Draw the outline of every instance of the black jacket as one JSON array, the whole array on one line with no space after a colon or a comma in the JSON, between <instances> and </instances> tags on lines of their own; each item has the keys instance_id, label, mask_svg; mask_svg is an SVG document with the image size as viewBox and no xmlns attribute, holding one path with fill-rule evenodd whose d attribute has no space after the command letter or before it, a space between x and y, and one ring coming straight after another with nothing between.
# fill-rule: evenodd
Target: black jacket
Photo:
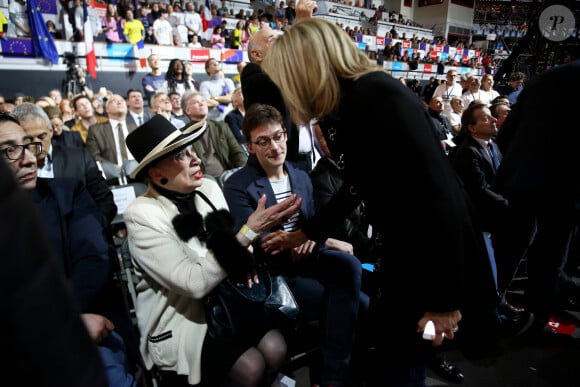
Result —
<instances>
[{"instance_id":1,"label":"black jacket","mask_svg":"<svg viewBox=\"0 0 580 387\"><path fill-rule=\"evenodd\" d=\"M101 211L106 222L108 224L113 220L117 213L117 209L112 192L98 167L95 161L86 148L74 147L65 147L57 145L52 145L52 159L55 177L72 177L80 179L86 186L87 190Z\"/></svg>"},{"instance_id":2,"label":"black jacket","mask_svg":"<svg viewBox=\"0 0 580 387\"><path fill-rule=\"evenodd\" d=\"M80 310L53 249L48 240L36 208L29 196L19 188L13 174L0 159L0 242L2 246L3 268L0 275L3 292L0 308L3 312L1 327L6 333L3 338L4 349L11 353L18 353L18 356L8 356L2 363L0 369L3 373L30 374L43 375L34 382L38 386L51 386L56 379L61 387L104 387L108 385L100 356L79 315Z\"/></svg>"},{"instance_id":3,"label":"black jacket","mask_svg":"<svg viewBox=\"0 0 580 387\"><path fill-rule=\"evenodd\" d=\"M259 65L252 63L248 63L244 68L241 75L242 91L244 98L244 106L247 111L252 104L257 103L267 104L274 107L282 114L284 121L284 125L287 130L287 152L286 159L290 161L296 161L298 156L299 138L299 131L297 127L293 122L289 111L284 103L282 96L278 88L262 70Z\"/></svg>"},{"instance_id":4,"label":"black jacket","mask_svg":"<svg viewBox=\"0 0 580 387\"><path fill-rule=\"evenodd\" d=\"M363 262L374 262L375 258L372 253L372 242L368 235L369 224L366 216L366 212L363 202L359 206L354 209L344 221L344 222L337 226L330 236L336 239L346 241L352 244L354 249L354 255ZM326 204L342 186L343 180L335 163L326 157L322 157L310 173L311 180L313 185L313 190L315 205L317 210Z\"/></svg>"}]
</instances>

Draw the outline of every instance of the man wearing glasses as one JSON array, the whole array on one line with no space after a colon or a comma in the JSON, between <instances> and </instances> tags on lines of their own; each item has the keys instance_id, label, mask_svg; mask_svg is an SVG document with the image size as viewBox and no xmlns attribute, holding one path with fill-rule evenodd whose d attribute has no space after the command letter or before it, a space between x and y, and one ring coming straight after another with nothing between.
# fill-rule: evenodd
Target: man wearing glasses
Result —
<instances>
[{"instance_id":1,"label":"man wearing glasses","mask_svg":"<svg viewBox=\"0 0 580 387\"><path fill-rule=\"evenodd\" d=\"M12 113L31 140L41 142L43 147L42 151L37 157L37 177L49 178L68 177L80 179L85 185L92 198L100 209L107 224L113 220L117 213L117 208L115 204L113 195L94 159L85 147L67 147L56 144L52 144L53 134L49 118L43 109L31 103L24 103L16 106Z\"/></svg>"},{"instance_id":2,"label":"man wearing glasses","mask_svg":"<svg viewBox=\"0 0 580 387\"><path fill-rule=\"evenodd\" d=\"M25 153L39 153L38 143L20 146L2 144L0 155L0 244L2 246L3 268L0 278L4 288L0 307L3 313L3 325L10 328L10 334L4 335L3 349L10 353L18 351L18 356L12 356L2 363L3 370L19 370L42 375L44 382L34 384L46 385L57 379L60 387L104 387L108 385L100 357L79 316L78 307L62 271L61 266L44 235L44 227L36 213L35 205L15 177L11 159ZM42 353L50 353L50 357L38 355ZM54 311L57 306L59 313L46 313ZM0 118L0 131L4 128Z\"/></svg>"},{"instance_id":3,"label":"man wearing glasses","mask_svg":"<svg viewBox=\"0 0 580 387\"><path fill-rule=\"evenodd\" d=\"M360 291L362 274L360 261L354 256L352 244L329 237L322 246L310 240L295 249L274 256L265 255L258 241L253 244L255 254L263 256L271 271L282 273L287 279L300 305L303 321L321 320L320 331L321 363L313 366L317 385L347 385L351 380L351 359L355 345L356 329L359 310L367 310L369 297ZM242 129L250 155L246 166L233 174L224 184L224 194L236 223L241 227L256 208L258 200L264 195L268 196L266 206L270 206L285 199L294 193L303 199L300 211L291 216L281 227L286 231L295 231L301 219L314 215L313 187L308 174L286 161L287 137L281 113L272 106L257 103L250 106L244 118Z\"/></svg>"},{"instance_id":4,"label":"man wearing glasses","mask_svg":"<svg viewBox=\"0 0 580 387\"><path fill-rule=\"evenodd\" d=\"M108 245L104 234L105 224L100 211L80 180L71 178L49 179L37 178L37 158L43 151L42 142L33 142L13 116L6 114L0 114L0 156L12 171L21 187L30 192L53 250L62 261L63 272L69 281L81 313L82 320L93 341L98 346L110 385L131 387L135 385L134 379L126 366L125 344L107 315L109 300L103 299L103 292L107 285L110 263L108 253Z\"/></svg>"},{"instance_id":5,"label":"man wearing glasses","mask_svg":"<svg viewBox=\"0 0 580 387\"><path fill-rule=\"evenodd\" d=\"M208 114L208 105L206 100L201 93L195 92L186 92L182 98L183 111L188 118L190 122L195 122L206 121L207 129L200 139L192 145L196 153L202 160L202 170L206 176L211 176L217 180L220 186L237 170L245 165L247 160L247 156L227 123L223 121L216 121L211 119Z\"/></svg>"},{"instance_id":6,"label":"man wearing glasses","mask_svg":"<svg viewBox=\"0 0 580 387\"><path fill-rule=\"evenodd\" d=\"M432 98L441 97L443 102L443 110L442 114L448 118L449 118L452 111L451 105L451 101L453 97L462 97L462 88L457 82L458 72L452 69L447 71L446 77L446 81L438 86L435 90L433 94Z\"/></svg>"}]
</instances>

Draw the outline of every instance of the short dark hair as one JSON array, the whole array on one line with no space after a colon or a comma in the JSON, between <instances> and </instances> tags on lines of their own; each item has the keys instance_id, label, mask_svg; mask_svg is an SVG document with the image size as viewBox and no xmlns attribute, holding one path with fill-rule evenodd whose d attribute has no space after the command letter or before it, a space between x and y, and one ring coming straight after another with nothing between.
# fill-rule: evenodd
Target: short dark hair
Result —
<instances>
[{"instance_id":1,"label":"short dark hair","mask_svg":"<svg viewBox=\"0 0 580 387\"><path fill-rule=\"evenodd\" d=\"M493 117L498 118L498 107L501 106L505 106L509 108L510 108L510 104L505 102L495 102L497 103L493 103L489 106L490 110L491 113Z\"/></svg>"},{"instance_id":2,"label":"short dark hair","mask_svg":"<svg viewBox=\"0 0 580 387\"><path fill-rule=\"evenodd\" d=\"M137 89L130 89L127 91L126 98L127 100L130 96L132 92L133 93L136 92L141 94L141 96L143 96L143 92L141 90Z\"/></svg>"},{"instance_id":3,"label":"short dark hair","mask_svg":"<svg viewBox=\"0 0 580 387\"><path fill-rule=\"evenodd\" d=\"M284 122L281 113L275 108L269 105L263 104L253 104L246 112L242 125L242 132L248 141L250 141L252 131L262 125L270 123L279 123L284 130Z\"/></svg>"},{"instance_id":4,"label":"short dark hair","mask_svg":"<svg viewBox=\"0 0 580 387\"><path fill-rule=\"evenodd\" d=\"M475 102L470 104L466 110L462 113L461 120L462 130L468 130L468 125L472 125L476 123L475 112L488 107L487 104Z\"/></svg>"},{"instance_id":5,"label":"short dark hair","mask_svg":"<svg viewBox=\"0 0 580 387\"><path fill-rule=\"evenodd\" d=\"M79 94L73 98L71 105L74 111L75 110L77 109L76 104L79 100L83 99L87 99L91 104L92 106L92 102L91 99L87 96L83 94Z\"/></svg>"}]
</instances>

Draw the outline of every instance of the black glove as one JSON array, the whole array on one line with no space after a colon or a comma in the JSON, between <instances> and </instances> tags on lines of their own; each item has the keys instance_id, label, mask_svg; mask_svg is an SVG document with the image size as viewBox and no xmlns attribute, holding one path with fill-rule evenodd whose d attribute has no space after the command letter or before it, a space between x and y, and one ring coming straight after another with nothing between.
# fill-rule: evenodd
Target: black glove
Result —
<instances>
[{"instance_id":1,"label":"black glove","mask_svg":"<svg viewBox=\"0 0 580 387\"><path fill-rule=\"evenodd\" d=\"M204 238L207 246L214 254L219 263L231 279L235 282L244 282L247 278L248 274L252 273L255 268L255 261L253 256L246 247L243 247L235 237L236 233L234 229L235 223L233 218L227 210L221 209L208 214L205 219L205 224L206 234Z\"/></svg>"},{"instance_id":2,"label":"black glove","mask_svg":"<svg viewBox=\"0 0 580 387\"><path fill-rule=\"evenodd\" d=\"M201 215L196 211L181 213L174 217L172 221L174 227L177 233L181 240L186 241L197 235L198 235L201 240L205 234L205 231L203 227L203 220Z\"/></svg>"}]
</instances>

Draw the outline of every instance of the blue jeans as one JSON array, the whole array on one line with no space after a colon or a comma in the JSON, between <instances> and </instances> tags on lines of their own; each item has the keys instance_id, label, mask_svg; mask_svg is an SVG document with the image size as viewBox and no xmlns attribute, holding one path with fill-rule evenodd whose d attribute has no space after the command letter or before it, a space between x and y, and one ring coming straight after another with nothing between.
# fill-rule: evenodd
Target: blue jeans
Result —
<instances>
[{"instance_id":1,"label":"blue jeans","mask_svg":"<svg viewBox=\"0 0 580 387\"><path fill-rule=\"evenodd\" d=\"M308 259L298 264L300 268L298 274L287 279L301 309L302 316L306 321L320 320L322 338L320 347L321 351L322 363L317 383L322 384L342 385L348 383L351 359L356 335L357 321L359 310L368 310L369 297L360 291L361 286L362 272L360 261L354 256L338 251L321 249L316 258Z\"/></svg>"}]
</instances>

